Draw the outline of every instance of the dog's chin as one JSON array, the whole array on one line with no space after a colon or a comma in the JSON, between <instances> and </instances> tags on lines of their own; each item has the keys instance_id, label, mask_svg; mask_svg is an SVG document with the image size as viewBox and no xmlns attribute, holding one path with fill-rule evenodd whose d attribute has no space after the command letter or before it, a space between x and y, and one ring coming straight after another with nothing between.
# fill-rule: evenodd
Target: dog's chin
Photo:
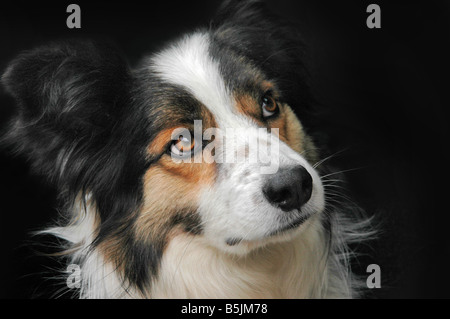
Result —
<instances>
[{"instance_id":1,"label":"dog's chin","mask_svg":"<svg viewBox=\"0 0 450 319\"><path fill-rule=\"evenodd\" d=\"M273 244L293 241L301 235L316 219L314 215L318 214L306 214L285 224L278 225L271 230L267 232L267 235L258 238L250 239L244 239L238 236L226 238L223 245L220 245L220 249L228 253L239 255L246 255L256 250L267 246Z\"/></svg>"}]
</instances>

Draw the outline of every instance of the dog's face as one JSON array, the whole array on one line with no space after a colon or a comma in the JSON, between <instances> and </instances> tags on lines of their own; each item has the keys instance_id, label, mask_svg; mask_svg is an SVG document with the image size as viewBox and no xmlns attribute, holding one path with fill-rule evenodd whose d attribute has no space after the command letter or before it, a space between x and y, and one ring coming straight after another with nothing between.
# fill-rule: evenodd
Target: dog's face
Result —
<instances>
[{"instance_id":1,"label":"dog's face","mask_svg":"<svg viewBox=\"0 0 450 319\"><path fill-rule=\"evenodd\" d=\"M120 56L109 48L86 42L47 46L25 53L13 62L3 76L3 82L18 103L19 111L12 124L9 136L18 150L28 155L34 167L58 184L69 203L88 197L96 208L93 229L96 239L94 245L104 252L105 258L118 264L130 282L139 283L150 274L155 274L164 251L171 239L181 233L203 238L205 243L224 251L242 254L273 241L288 240L303 230L324 209L324 192L319 176L311 165L318 159L314 145L294 112L301 114L308 104L302 60L302 46L294 32L266 13L259 2L250 1L226 4L209 29L200 30L182 37L144 60L138 68L131 70Z\"/></svg>"},{"instance_id":2,"label":"dog's face","mask_svg":"<svg viewBox=\"0 0 450 319\"><path fill-rule=\"evenodd\" d=\"M220 39L201 31L182 38L169 47L146 60L140 72L156 79L162 85L161 94L165 94L171 87L170 106L157 106L149 111L151 118L160 117L163 123L157 129L148 149L149 157L159 158L146 173L144 190L145 204L139 216L139 230L145 238L148 229L182 211L194 220L189 227L207 238L207 242L223 249L234 252L244 252L269 241L287 238L310 217L323 209L323 191L319 177L307 160L313 158L315 151L293 111L283 100L275 79L269 77L249 59L228 47L213 50L220 45ZM182 136L174 133L177 129L189 133ZM142 89L152 91L152 87Z\"/></svg>"}]
</instances>

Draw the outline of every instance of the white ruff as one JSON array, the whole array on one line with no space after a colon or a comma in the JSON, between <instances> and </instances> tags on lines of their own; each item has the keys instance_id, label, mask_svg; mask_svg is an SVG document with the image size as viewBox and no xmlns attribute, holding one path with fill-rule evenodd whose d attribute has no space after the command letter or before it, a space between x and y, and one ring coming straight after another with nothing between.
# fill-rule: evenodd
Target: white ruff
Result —
<instances>
[{"instance_id":1,"label":"white ruff","mask_svg":"<svg viewBox=\"0 0 450 319\"><path fill-rule=\"evenodd\" d=\"M346 281L332 276L330 272L325 249L323 234L320 224L311 220L308 229L300 236L289 242L269 244L263 248L256 249L244 256L239 256L222 252L208 244L203 238L180 235L171 241L163 258L159 276L152 284L150 295L154 298L240 298L244 299L273 298L350 298L350 288Z\"/></svg>"}]
</instances>

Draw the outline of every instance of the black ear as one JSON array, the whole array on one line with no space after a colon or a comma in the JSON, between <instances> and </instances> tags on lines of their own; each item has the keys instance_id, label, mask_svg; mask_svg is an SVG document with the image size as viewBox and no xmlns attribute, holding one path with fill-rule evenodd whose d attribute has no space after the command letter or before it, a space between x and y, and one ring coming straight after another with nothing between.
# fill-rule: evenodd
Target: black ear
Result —
<instances>
[{"instance_id":1,"label":"black ear","mask_svg":"<svg viewBox=\"0 0 450 319\"><path fill-rule=\"evenodd\" d=\"M258 24L257 20L261 15L266 16L271 15L264 0L224 0L221 4L217 11L215 16L212 22L213 27L217 27L223 24L230 23L238 24L238 26L254 26L256 22Z\"/></svg>"},{"instance_id":2,"label":"black ear","mask_svg":"<svg viewBox=\"0 0 450 319\"><path fill-rule=\"evenodd\" d=\"M125 84L129 78L128 67L117 51L106 45L89 42L76 41L71 43L62 43L41 47L21 54L11 63L2 77L2 83L6 88L16 99L21 119L25 121L36 121L43 117L54 124L60 124L66 129L81 129L85 124L103 126L107 124L105 114L113 113L116 102L126 89Z\"/></svg>"},{"instance_id":3,"label":"black ear","mask_svg":"<svg viewBox=\"0 0 450 319\"><path fill-rule=\"evenodd\" d=\"M224 0L219 7L213 20L213 24L216 26L222 24L235 18L239 18L239 20L243 22L247 21L253 17L251 13L260 10L264 10L263 8L266 6L263 0Z\"/></svg>"},{"instance_id":4,"label":"black ear","mask_svg":"<svg viewBox=\"0 0 450 319\"><path fill-rule=\"evenodd\" d=\"M2 77L2 83L6 89L16 100L17 110L5 139L14 146L15 151L28 157L36 170L53 180L83 187L91 187L83 185L95 178L95 171L101 170L101 165L107 165L113 151L112 145L119 149L120 141L114 140L114 133L122 119L123 113L129 99L129 88L132 80L126 61L110 46L97 44L93 42L76 41L69 43L61 43L40 47L20 55L11 63Z\"/></svg>"}]
</instances>

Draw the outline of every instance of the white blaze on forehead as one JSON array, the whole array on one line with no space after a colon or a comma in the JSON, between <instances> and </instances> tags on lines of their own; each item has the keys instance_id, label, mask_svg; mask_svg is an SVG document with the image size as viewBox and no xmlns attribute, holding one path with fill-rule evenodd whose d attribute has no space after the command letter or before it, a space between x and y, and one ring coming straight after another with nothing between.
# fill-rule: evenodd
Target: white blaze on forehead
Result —
<instances>
[{"instance_id":1,"label":"white blaze on forehead","mask_svg":"<svg viewBox=\"0 0 450 319\"><path fill-rule=\"evenodd\" d=\"M221 74L220 70L219 63L213 59L209 53L210 40L209 35L205 33L198 32L188 35L170 47L158 53L151 58L151 70L157 72L162 79L168 82L182 87L186 89L215 115L216 119L225 119L233 112L234 100L231 93L227 88Z\"/></svg>"}]
</instances>

